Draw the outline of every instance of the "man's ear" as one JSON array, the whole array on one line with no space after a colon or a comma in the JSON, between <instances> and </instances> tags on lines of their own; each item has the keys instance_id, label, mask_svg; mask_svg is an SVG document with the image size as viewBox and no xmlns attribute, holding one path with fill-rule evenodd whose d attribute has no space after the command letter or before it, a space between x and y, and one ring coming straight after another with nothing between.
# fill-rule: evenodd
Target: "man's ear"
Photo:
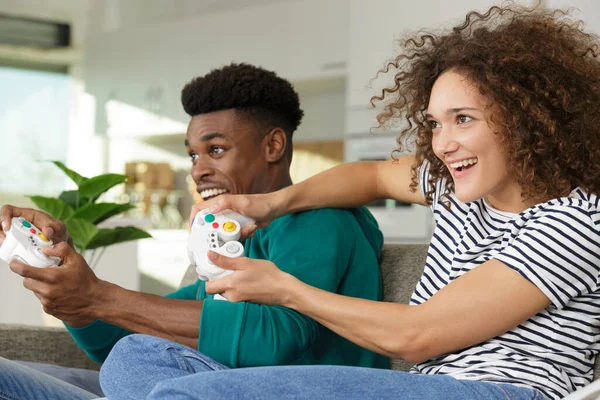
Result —
<instances>
[{"instance_id":1,"label":"man's ear","mask_svg":"<svg viewBox=\"0 0 600 400\"><path fill-rule=\"evenodd\" d=\"M283 129L279 128L275 128L269 132L265 138L266 142L265 152L267 162L274 163L279 162L284 156L288 145L287 136Z\"/></svg>"}]
</instances>

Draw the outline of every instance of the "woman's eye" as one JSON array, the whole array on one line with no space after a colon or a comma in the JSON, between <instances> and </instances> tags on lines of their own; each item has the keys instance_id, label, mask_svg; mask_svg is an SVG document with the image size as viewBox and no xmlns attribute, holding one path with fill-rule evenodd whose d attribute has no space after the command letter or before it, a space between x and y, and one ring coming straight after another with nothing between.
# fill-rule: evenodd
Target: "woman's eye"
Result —
<instances>
[{"instance_id":1,"label":"woman's eye","mask_svg":"<svg viewBox=\"0 0 600 400\"><path fill-rule=\"evenodd\" d=\"M457 119L460 125L461 124L462 124L472 121L472 118L466 115L459 115L458 114Z\"/></svg>"},{"instance_id":2,"label":"woman's eye","mask_svg":"<svg viewBox=\"0 0 600 400\"><path fill-rule=\"evenodd\" d=\"M440 126L438 122L431 120L427 121L429 122L430 127L432 130L435 129L439 128Z\"/></svg>"},{"instance_id":3,"label":"woman's eye","mask_svg":"<svg viewBox=\"0 0 600 400\"><path fill-rule=\"evenodd\" d=\"M210 151L211 154L218 155L222 154L225 150L223 147L217 146L211 146Z\"/></svg>"}]
</instances>

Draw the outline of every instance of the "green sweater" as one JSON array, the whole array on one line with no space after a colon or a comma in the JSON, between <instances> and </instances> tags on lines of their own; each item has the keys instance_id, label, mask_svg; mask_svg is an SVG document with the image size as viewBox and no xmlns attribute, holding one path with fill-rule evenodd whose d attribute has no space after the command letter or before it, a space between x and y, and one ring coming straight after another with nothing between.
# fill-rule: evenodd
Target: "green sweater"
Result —
<instances>
[{"instance_id":1,"label":"green sweater","mask_svg":"<svg viewBox=\"0 0 600 400\"><path fill-rule=\"evenodd\" d=\"M217 300L205 293L203 280L182 288L166 297L190 300L203 300L198 351L229 367L242 367L276 365L320 364L388 368L388 359L355 345L306 316L293 310L279 306L268 306L244 302L237 303ZM365 208L349 209L323 209L288 215L274 220L267 228L258 230L255 236L245 241L245 255L250 258L271 260L282 270L291 274L310 285L348 296L381 301L382 293L378 257L383 241L382 235L372 215ZM77 344L94 360L102 362L119 339L131 333L119 327L99 321L81 328L67 327Z\"/></svg>"}]
</instances>

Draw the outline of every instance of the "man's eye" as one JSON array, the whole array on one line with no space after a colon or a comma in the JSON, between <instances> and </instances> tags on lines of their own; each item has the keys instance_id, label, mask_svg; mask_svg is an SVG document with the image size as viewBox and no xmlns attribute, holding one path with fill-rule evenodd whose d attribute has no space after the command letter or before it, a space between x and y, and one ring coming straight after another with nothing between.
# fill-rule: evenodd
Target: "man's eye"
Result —
<instances>
[{"instance_id":1,"label":"man's eye","mask_svg":"<svg viewBox=\"0 0 600 400\"><path fill-rule=\"evenodd\" d=\"M211 146L210 151L211 154L218 155L222 154L225 150L225 149L219 146Z\"/></svg>"},{"instance_id":2,"label":"man's eye","mask_svg":"<svg viewBox=\"0 0 600 400\"><path fill-rule=\"evenodd\" d=\"M457 118L459 124L463 124L472 121L472 117L465 115L458 115Z\"/></svg>"},{"instance_id":3,"label":"man's eye","mask_svg":"<svg viewBox=\"0 0 600 400\"><path fill-rule=\"evenodd\" d=\"M194 153L190 153L189 155L191 159L192 163L193 162L197 161L198 157L198 154Z\"/></svg>"}]
</instances>

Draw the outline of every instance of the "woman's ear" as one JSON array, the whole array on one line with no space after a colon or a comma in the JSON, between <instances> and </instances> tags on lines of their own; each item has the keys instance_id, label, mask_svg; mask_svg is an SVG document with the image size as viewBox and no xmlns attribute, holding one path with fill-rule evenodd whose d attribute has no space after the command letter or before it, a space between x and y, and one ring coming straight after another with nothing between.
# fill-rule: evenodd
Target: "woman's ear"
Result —
<instances>
[{"instance_id":1,"label":"woman's ear","mask_svg":"<svg viewBox=\"0 0 600 400\"><path fill-rule=\"evenodd\" d=\"M282 159L286 152L286 148L288 145L287 136L283 129L279 128L275 128L269 132L266 137L266 145L265 149L266 153L266 158L267 162L274 163L278 162Z\"/></svg>"}]
</instances>

